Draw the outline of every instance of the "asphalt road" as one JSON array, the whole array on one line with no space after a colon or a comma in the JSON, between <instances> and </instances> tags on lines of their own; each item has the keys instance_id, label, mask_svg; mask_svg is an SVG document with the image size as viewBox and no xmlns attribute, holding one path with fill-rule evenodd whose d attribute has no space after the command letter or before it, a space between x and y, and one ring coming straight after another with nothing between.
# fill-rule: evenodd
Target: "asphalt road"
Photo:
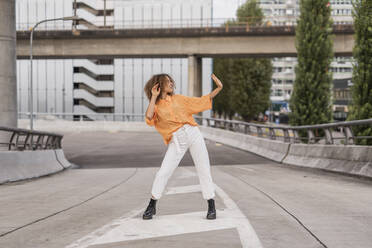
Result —
<instances>
[{"instance_id":1,"label":"asphalt road","mask_svg":"<svg viewBox=\"0 0 372 248\"><path fill-rule=\"evenodd\" d=\"M206 140L212 166L211 170L216 189L217 220L206 220L207 202L202 198L197 175L188 151L172 176L162 197L157 204L157 213L152 220L142 220L141 216L149 200L152 183L167 148L157 133L117 133L93 132L87 133L64 134L63 146L67 157L77 167L56 174L36 179L0 185L0 247L12 248L27 247L35 248L80 247L98 248L147 247L218 247L314 248L319 247L346 248L372 248L372 181L368 180L316 170L293 167L276 163L243 151Z\"/></svg>"},{"instance_id":2,"label":"asphalt road","mask_svg":"<svg viewBox=\"0 0 372 248\"><path fill-rule=\"evenodd\" d=\"M83 132L78 134L72 133L65 134L62 143L66 157L71 162L77 165L82 169L103 168L125 168L134 167L138 168L147 167L160 167L163 158L168 147L163 142L160 135L154 132L118 132L114 133L104 132ZM230 147L205 139L210 159L211 165L255 164L268 163L267 159L257 156L245 151ZM193 162L189 151L188 150L178 166L193 166Z\"/></svg>"}]
</instances>

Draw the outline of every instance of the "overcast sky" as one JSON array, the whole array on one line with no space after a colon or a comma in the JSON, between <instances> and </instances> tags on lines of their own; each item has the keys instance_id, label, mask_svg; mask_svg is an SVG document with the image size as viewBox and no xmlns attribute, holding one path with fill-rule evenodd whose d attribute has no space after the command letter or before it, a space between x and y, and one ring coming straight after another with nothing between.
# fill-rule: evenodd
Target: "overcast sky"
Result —
<instances>
[{"instance_id":1,"label":"overcast sky","mask_svg":"<svg viewBox=\"0 0 372 248\"><path fill-rule=\"evenodd\" d=\"M213 17L216 18L234 18L236 15L236 11L239 5L245 2L245 0L213 0Z\"/></svg>"}]
</instances>

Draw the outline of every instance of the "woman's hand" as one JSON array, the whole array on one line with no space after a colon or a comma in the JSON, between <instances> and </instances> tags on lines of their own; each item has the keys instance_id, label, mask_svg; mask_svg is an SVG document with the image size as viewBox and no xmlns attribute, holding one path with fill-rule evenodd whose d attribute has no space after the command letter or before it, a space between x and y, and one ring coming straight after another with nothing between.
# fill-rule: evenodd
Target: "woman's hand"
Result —
<instances>
[{"instance_id":1,"label":"woman's hand","mask_svg":"<svg viewBox=\"0 0 372 248\"><path fill-rule=\"evenodd\" d=\"M221 82L215 75L216 74L212 74L211 76L213 80L216 84L218 88L222 89L223 87L222 83Z\"/></svg>"},{"instance_id":2,"label":"woman's hand","mask_svg":"<svg viewBox=\"0 0 372 248\"><path fill-rule=\"evenodd\" d=\"M152 96L156 97L160 94L160 90L159 83L157 83L152 87L151 94L152 92Z\"/></svg>"},{"instance_id":3,"label":"woman's hand","mask_svg":"<svg viewBox=\"0 0 372 248\"><path fill-rule=\"evenodd\" d=\"M220 80L213 74L211 76L214 82L216 83L217 87L216 89L215 89L210 93L209 94L212 100L221 90L222 90L223 86Z\"/></svg>"},{"instance_id":4,"label":"woman's hand","mask_svg":"<svg viewBox=\"0 0 372 248\"><path fill-rule=\"evenodd\" d=\"M160 90L159 83L156 83L152 88L151 90L152 96L145 114L147 119L148 119L148 124L152 126L153 124L154 126L154 122L151 122L152 119L155 113L155 103L157 98L160 93Z\"/></svg>"}]
</instances>

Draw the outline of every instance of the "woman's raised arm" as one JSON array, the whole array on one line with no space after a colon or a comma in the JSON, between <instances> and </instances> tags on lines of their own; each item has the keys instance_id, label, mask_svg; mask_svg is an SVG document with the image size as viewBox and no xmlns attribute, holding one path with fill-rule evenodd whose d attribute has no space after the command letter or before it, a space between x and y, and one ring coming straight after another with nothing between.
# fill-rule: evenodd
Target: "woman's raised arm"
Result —
<instances>
[{"instance_id":1,"label":"woman's raised arm","mask_svg":"<svg viewBox=\"0 0 372 248\"><path fill-rule=\"evenodd\" d=\"M222 90L223 86L221 82L215 75L216 74L212 74L211 76L214 82L216 83L217 87L216 89L215 89L210 93L209 94L212 100L221 90Z\"/></svg>"},{"instance_id":2,"label":"woman's raised arm","mask_svg":"<svg viewBox=\"0 0 372 248\"><path fill-rule=\"evenodd\" d=\"M153 124L154 126L154 121L153 117L155 117L155 103L157 98L160 93L159 83L156 83L153 87L151 92L152 92L151 100L150 101L147 109L145 115L146 123L152 126Z\"/></svg>"}]
</instances>

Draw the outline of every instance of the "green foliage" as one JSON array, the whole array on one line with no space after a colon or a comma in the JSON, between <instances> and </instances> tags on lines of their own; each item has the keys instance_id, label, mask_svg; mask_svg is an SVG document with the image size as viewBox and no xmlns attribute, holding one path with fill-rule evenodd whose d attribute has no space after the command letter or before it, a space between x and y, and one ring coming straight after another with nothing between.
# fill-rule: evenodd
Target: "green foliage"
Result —
<instances>
[{"instance_id":1,"label":"green foliage","mask_svg":"<svg viewBox=\"0 0 372 248\"><path fill-rule=\"evenodd\" d=\"M262 23L264 17L261 9L258 4L256 0L249 0L239 8L238 9L236 14L237 16L237 21L240 22L248 22L250 26L251 25L256 25Z\"/></svg>"},{"instance_id":2,"label":"green foliage","mask_svg":"<svg viewBox=\"0 0 372 248\"><path fill-rule=\"evenodd\" d=\"M353 76L352 80L353 84L352 89L352 102L349 111L348 120L356 120L372 118L372 1L368 0L354 0L353 3L354 8L353 12L355 35L355 44L353 52L353 56L356 62L353 66ZM353 128L354 136L372 136L372 127L369 125ZM358 141L358 144L365 145L372 145L372 140L363 139Z\"/></svg>"},{"instance_id":3,"label":"green foliage","mask_svg":"<svg viewBox=\"0 0 372 248\"><path fill-rule=\"evenodd\" d=\"M290 125L308 125L324 123L332 121L331 94L332 78L332 74L329 70L333 55L332 47L333 47L332 35L329 33L332 29L332 22L330 18L331 8L327 6L328 0L300 0L300 17L296 29L296 45L298 56L298 63L295 69L296 78L294 83L293 92L290 101L290 107L292 112L290 114Z\"/></svg>"},{"instance_id":4,"label":"green foliage","mask_svg":"<svg viewBox=\"0 0 372 248\"><path fill-rule=\"evenodd\" d=\"M220 115L224 115L225 118L228 117L231 119L235 112L232 107L233 99L230 93L233 81L231 80L230 76L233 75L233 59L229 58L217 58L213 60L213 70L215 74L223 83L223 90L219 92L219 96L213 100L213 110ZM214 87L217 86L213 83Z\"/></svg>"},{"instance_id":5,"label":"green foliage","mask_svg":"<svg viewBox=\"0 0 372 248\"><path fill-rule=\"evenodd\" d=\"M231 119L235 113L239 114L246 122L256 118L260 112L261 113L268 109L270 102L270 96L272 69L272 64L270 59L262 58L216 58L214 61L214 72L221 80L224 84L224 88L221 92L221 97L215 99L213 108L219 115L223 114ZM257 0L249 0L237 10L237 22L249 22L249 25L256 25L261 23L263 19L263 14L256 1ZM236 21L229 21L229 24L234 24Z\"/></svg>"},{"instance_id":6,"label":"green foliage","mask_svg":"<svg viewBox=\"0 0 372 248\"><path fill-rule=\"evenodd\" d=\"M245 121L249 121L255 118L258 114L263 112L269 108L270 102L270 94L272 70L271 60L267 59L255 59L248 58L244 59L235 60L234 68L237 73L234 73L231 77L232 82L231 97L235 100L231 103L233 108Z\"/></svg>"}]
</instances>

